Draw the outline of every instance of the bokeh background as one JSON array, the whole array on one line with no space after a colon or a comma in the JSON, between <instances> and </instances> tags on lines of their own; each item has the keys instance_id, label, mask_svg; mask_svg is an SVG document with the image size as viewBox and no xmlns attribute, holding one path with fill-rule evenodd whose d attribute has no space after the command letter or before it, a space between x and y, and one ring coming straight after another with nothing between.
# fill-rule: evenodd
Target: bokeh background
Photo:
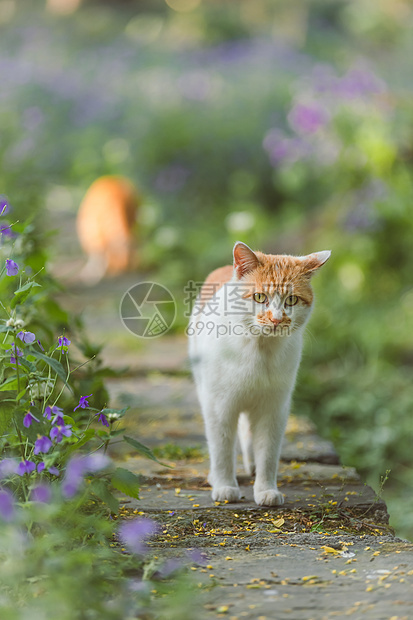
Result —
<instances>
[{"instance_id":1,"label":"bokeh background","mask_svg":"<svg viewBox=\"0 0 413 620\"><path fill-rule=\"evenodd\" d=\"M333 256L314 281L317 303L311 322L294 404L294 412L311 416L322 435L333 440L344 464L354 465L377 491L387 471L391 470L383 490L397 534L413 539L413 175L413 5L406 0L155 0L99 2L90 0L0 0L0 191L8 196L19 218L32 216L38 240L53 226L71 230L80 201L90 183L102 174L123 174L136 183L143 197L137 231L142 271L168 286L181 301L186 280L201 281L210 270L230 261L232 243L237 239L268 252L304 253L331 248ZM61 233L52 243L55 264L79 260L80 252L75 235ZM183 331L185 323L182 305L175 329Z\"/></svg>"}]
</instances>

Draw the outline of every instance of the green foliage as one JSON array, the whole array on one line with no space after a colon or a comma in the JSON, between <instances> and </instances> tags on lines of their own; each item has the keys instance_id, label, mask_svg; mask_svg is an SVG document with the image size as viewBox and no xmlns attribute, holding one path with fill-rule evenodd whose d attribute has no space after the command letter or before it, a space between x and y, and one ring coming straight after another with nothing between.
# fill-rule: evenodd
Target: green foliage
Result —
<instances>
[{"instance_id":1,"label":"green foliage","mask_svg":"<svg viewBox=\"0 0 413 620\"><path fill-rule=\"evenodd\" d=\"M111 479L111 483L113 487L127 495L135 499L139 499L139 490L140 486L139 477L134 474L128 470L118 467L112 475Z\"/></svg>"},{"instance_id":2,"label":"green foliage","mask_svg":"<svg viewBox=\"0 0 413 620\"><path fill-rule=\"evenodd\" d=\"M189 446L180 446L173 444L169 443L161 446L157 446L153 448L153 452L156 457L161 459L174 460L183 460L198 459L204 457L204 452L201 446L197 446L193 447Z\"/></svg>"},{"instance_id":3,"label":"green foliage","mask_svg":"<svg viewBox=\"0 0 413 620\"><path fill-rule=\"evenodd\" d=\"M139 499L139 477L124 468L114 467L106 454L109 444L123 434L122 419L127 409L104 408L100 410L88 404L92 394L73 399L72 378L79 368L70 361L71 341L64 335L54 337L46 350L37 336L41 334L45 347L56 324L49 318L48 330L42 330L41 312L50 290L47 278L42 297L37 297L38 281L29 273L30 253L17 257L16 247L24 234L23 228L20 236L15 237L5 253L1 248L0 289L4 291L1 304L0 391L0 616L8 620L22 620L28 616L49 619L101 618L105 620L151 614L155 608L158 617L163 617L164 605L151 600L152 576L145 576L146 551L139 540L145 538L145 529L138 519L128 523L135 528L132 539L122 540L131 555L120 549L114 527L119 509L119 492L134 499ZM175 581L171 589L165 580L159 591L180 608L184 600L189 609L189 599L184 596L189 584L186 580L178 587ZM142 454L157 461L149 449L133 438L124 438ZM184 569L184 563L175 561L175 574ZM93 346L85 341L84 350L92 352ZM51 308L61 317L63 313L53 304Z\"/></svg>"},{"instance_id":4,"label":"green foliage","mask_svg":"<svg viewBox=\"0 0 413 620\"><path fill-rule=\"evenodd\" d=\"M165 466L167 466L160 462L156 457L153 451L148 448L135 439L125 435L123 437L124 441L133 447L140 454Z\"/></svg>"},{"instance_id":5,"label":"green foliage","mask_svg":"<svg viewBox=\"0 0 413 620\"><path fill-rule=\"evenodd\" d=\"M49 503L26 502L23 508L16 505L13 522L2 523L0 530L0 615L6 620L22 620L29 616L53 620L58 616L64 620L87 618L100 618L107 620L129 617L162 618L169 617L167 611L171 605L181 610L181 618L189 619L194 594L192 582L177 568L174 578L159 580L163 562L158 560L158 574L145 570L152 562L151 557L126 554L122 551L113 534L114 525L92 498L88 491L74 500L62 500L55 488L53 498ZM150 592L156 588L157 597Z\"/></svg>"}]
</instances>

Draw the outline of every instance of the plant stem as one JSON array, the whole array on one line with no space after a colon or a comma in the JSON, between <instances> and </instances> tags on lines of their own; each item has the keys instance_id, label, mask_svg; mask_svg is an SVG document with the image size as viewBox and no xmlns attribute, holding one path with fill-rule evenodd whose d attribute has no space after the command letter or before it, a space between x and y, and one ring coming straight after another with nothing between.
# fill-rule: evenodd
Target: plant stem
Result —
<instances>
[{"instance_id":1,"label":"plant stem","mask_svg":"<svg viewBox=\"0 0 413 620\"><path fill-rule=\"evenodd\" d=\"M17 383L17 393L18 397L20 393L20 381L19 364L17 352L18 350L16 338L14 335L14 350L16 367ZM18 405L19 403L19 399L17 399L16 401Z\"/></svg>"},{"instance_id":2,"label":"plant stem","mask_svg":"<svg viewBox=\"0 0 413 620\"><path fill-rule=\"evenodd\" d=\"M17 397L20 393L20 384L19 363L17 353L17 345L16 338L14 335L14 351L16 364L17 386ZM23 438L20 430L17 424L15 416L13 416L13 419L17 434L19 439L20 449L23 460L25 459L25 452ZM16 405L19 405L20 399L16 397Z\"/></svg>"}]
</instances>

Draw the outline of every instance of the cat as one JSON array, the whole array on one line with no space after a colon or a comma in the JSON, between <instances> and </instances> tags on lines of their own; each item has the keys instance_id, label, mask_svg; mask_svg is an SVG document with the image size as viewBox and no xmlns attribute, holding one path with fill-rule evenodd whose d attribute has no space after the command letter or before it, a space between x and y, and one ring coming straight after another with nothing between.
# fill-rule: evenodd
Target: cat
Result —
<instances>
[{"instance_id":1,"label":"cat","mask_svg":"<svg viewBox=\"0 0 413 620\"><path fill-rule=\"evenodd\" d=\"M128 270L134 266L135 257L133 231L138 206L140 201L137 190L129 180L120 176L104 176L99 178L91 185L83 199L78 212L76 224L79 241L83 250L88 257L88 261L80 274L80 279L89 284L95 284L106 275L117 275Z\"/></svg>"},{"instance_id":2,"label":"cat","mask_svg":"<svg viewBox=\"0 0 413 620\"><path fill-rule=\"evenodd\" d=\"M254 251L242 242L236 242L233 251L233 266L226 266L213 271L206 279L193 309L188 329L189 341L189 356L204 420L210 459L209 483L212 487L212 500L234 502L240 499L240 491L236 478L236 441L237 427L245 471L251 476L255 467L254 499L256 504L270 506L283 504L284 497L277 487L277 473L281 448L302 351L304 329L312 311L313 294L310 282L312 276L330 257L331 251L323 251L304 256L272 255Z\"/></svg>"}]
</instances>

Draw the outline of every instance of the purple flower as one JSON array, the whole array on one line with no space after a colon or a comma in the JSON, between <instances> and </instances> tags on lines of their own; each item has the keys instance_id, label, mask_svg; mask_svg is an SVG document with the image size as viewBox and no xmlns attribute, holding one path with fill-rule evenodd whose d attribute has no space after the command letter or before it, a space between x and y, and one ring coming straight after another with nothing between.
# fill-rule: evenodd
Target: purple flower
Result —
<instances>
[{"instance_id":1,"label":"purple flower","mask_svg":"<svg viewBox=\"0 0 413 620\"><path fill-rule=\"evenodd\" d=\"M56 441L56 443L60 443L62 441L63 437L63 436L70 437L72 434L71 425L56 425L51 429L50 436L51 439Z\"/></svg>"},{"instance_id":2,"label":"purple flower","mask_svg":"<svg viewBox=\"0 0 413 620\"><path fill-rule=\"evenodd\" d=\"M42 436L36 440L34 448L34 454L37 455L40 453L47 453L52 446L53 445L51 440L46 436Z\"/></svg>"},{"instance_id":3,"label":"purple flower","mask_svg":"<svg viewBox=\"0 0 413 620\"><path fill-rule=\"evenodd\" d=\"M37 343L42 351L44 352L44 348L41 343L40 340L37 340Z\"/></svg>"},{"instance_id":4,"label":"purple flower","mask_svg":"<svg viewBox=\"0 0 413 620\"><path fill-rule=\"evenodd\" d=\"M63 336L58 338L58 349L59 349L63 352L61 353L66 353L65 349L62 347L68 347L71 343L71 342L67 337Z\"/></svg>"},{"instance_id":5,"label":"purple flower","mask_svg":"<svg viewBox=\"0 0 413 620\"><path fill-rule=\"evenodd\" d=\"M79 403L74 409L75 412L79 407L85 409L83 408L89 407L89 404L87 400L93 394L91 394L87 396L81 396L79 402Z\"/></svg>"},{"instance_id":6,"label":"purple flower","mask_svg":"<svg viewBox=\"0 0 413 620\"><path fill-rule=\"evenodd\" d=\"M0 234L4 236L5 237L10 237L10 238L15 236L13 232L12 231L10 224L4 221L5 222L0 223Z\"/></svg>"},{"instance_id":7,"label":"purple flower","mask_svg":"<svg viewBox=\"0 0 413 620\"><path fill-rule=\"evenodd\" d=\"M76 494L82 483L84 476L88 473L93 473L107 467L111 460L105 455L100 453L96 453L85 457L75 456L67 464L65 476L62 483L62 493L67 498L71 498Z\"/></svg>"},{"instance_id":8,"label":"purple flower","mask_svg":"<svg viewBox=\"0 0 413 620\"><path fill-rule=\"evenodd\" d=\"M71 342L67 337L63 336L61 337L59 337L58 340L59 347L65 346L69 346L71 343Z\"/></svg>"},{"instance_id":9,"label":"purple flower","mask_svg":"<svg viewBox=\"0 0 413 620\"><path fill-rule=\"evenodd\" d=\"M23 460L25 461L20 462L17 468L16 473L21 476L22 476L27 473L28 474L32 473L36 468L36 466L34 462L27 460Z\"/></svg>"},{"instance_id":10,"label":"purple flower","mask_svg":"<svg viewBox=\"0 0 413 620\"><path fill-rule=\"evenodd\" d=\"M99 415L98 419L104 426L109 427L109 423L104 413L102 412L99 413L101 414L97 414L95 415Z\"/></svg>"},{"instance_id":11,"label":"purple flower","mask_svg":"<svg viewBox=\"0 0 413 620\"><path fill-rule=\"evenodd\" d=\"M147 550L144 540L153 535L158 531L159 527L153 520L142 518L144 519L136 519L129 521L123 522L120 526L118 531L119 539L131 552L143 555Z\"/></svg>"},{"instance_id":12,"label":"purple flower","mask_svg":"<svg viewBox=\"0 0 413 620\"><path fill-rule=\"evenodd\" d=\"M111 462L109 457L102 453L97 452L93 454L83 457L86 462L86 471L93 473L101 470L107 467Z\"/></svg>"},{"instance_id":13,"label":"purple flower","mask_svg":"<svg viewBox=\"0 0 413 620\"><path fill-rule=\"evenodd\" d=\"M64 426L65 424L64 420L61 414L59 413L55 415L51 422L53 424L51 425L60 426Z\"/></svg>"},{"instance_id":14,"label":"purple flower","mask_svg":"<svg viewBox=\"0 0 413 620\"><path fill-rule=\"evenodd\" d=\"M16 275L19 271L19 267L17 263L16 263L11 259L6 259L6 272L8 276L12 276Z\"/></svg>"},{"instance_id":15,"label":"purple flower","mask_svg":"<svg viewBox=\"0 0 413 620\"><path fill-rule=\"evenodd\" d=\"M37 472L40 473L45 469L45 464L44 462L40 462L37 466Z\"/></svg>"},{"instance_id":16,"label":"purple flower","mask_svg":"<svg viewBox=\"0 0 413 620\"><path fill-rule=\"evenodd\" d=\"M351 99L377 93L383 92L385 89L384 83L373 73L369 69L361 67L354 67L347 72L345 76L344 76L336 82L336 94L340 97Z\"/></svg>"},{"instance_id":17,"label":"purple flower","mask_svg":"<svg viewBox=\"0 0 413 620\"><path fill-rule=\"evenodd\" d=\"M71 481L64 479L62 483L62 492L63 496L67 499L70 499L74 497L78 491L80 487L83 480L83 478L82 478L78 480Z\"/></svg>"},{"instance_id":18,"label":"purple flower","mask_svg":"<svg viewBox=\"0 0 413 620\"><path fill-rule=\"evenodd\" d=\"M58 476L60 475L60 472L57 467L53 466L51 466L50 468L49 466L48 472L53 475Z\"/></svg>"},{"instance_id":19,"label":"purple flower","mask_svg":"<svg viewBox=\"0 0 413 620\"><path fill-rule=\"evenodd\" d=\"M28 412L24 418L23 421L23 425L27 428L29 428L34 421L39 422L39 419L34 416L31 412Z\"/></svg>"},{"instance_id":20,"label":"purple flower","mask_svg":"<svg viewBox=\"0 0 413 620\"><path fill-rule=\"evenodd\" d=\"M288 137L281 131L273 127L265 137L263 141L263 146L269 156L273 166L277 166L282 162L292 163L300 159L307 154L306 151L308 148L302 137Z\"/></svg>"},{"instance_id":21,"label":"purple flower","mask_svg":"<svg viewBox=\"0 0 413 620\"><path fill-rule=\"evenodd\" d=\"M10 362L16 364L16 360L17 357L21 357L23 356L23 352L17 347L13 344L11 345L11 349L7 349L6 353L11 353ZM20 364L20 362L17 362L18 363Z\"/></svg>"},{"instance_id":22,"label":"purple flower","mask_svg":"<svg viewBox=\"0 0 413 620\"><path fill-rule=\"evenodd\" d=\"M55 414L55 420L57 416L63 414L63 410L59 407L54 405L55 406L49 407L51 406L47 406L43 414L43 415L47 420L51 420L52 413L53 414Z\"/></svg>"},{"instance_id":23,"label":"purple flower","mask_svg":"<svg viewBox=\"0 0 413 620\"><path fill-rule=\"evenodd\" d=\"M43 503L49 503L51 499L51 490L49 485L44 484L40 484L32 489L30 497L32 501Z\"/></svg>"},{"instance_id":24,"label":"purple flower","mask_svg":"<svg viewBox=\"0 0 413 620\"><path fill-rule=\"evenodd\" d=\"M50 406L47 406L43 414L43 418L44 417L48 420L50 420L51 419L52 409Z\"/></svg>"},{"instance_id":25,"label":"purple flower","mask_svg":"<svg viewBox=\"0 0 413 620\"><path fill-rule=\"evenodd\" d=\"M10 522L14 519L14 499L12 493L7 489L0 489L0 516L3 521Z\"/></svg>"},{"instance_id":26,"label":"purple flower","mask_svg":"<svg viewBox=\"0 0 413 620\"><path fill-rule=\"evenodd\" d=\"M296 103L291 110L288 116L289 123L294 130L298 133L310 134L315 133L328 122L328 115L326 110L316 103L306 104Z\"/></svg>"},{"instance_id":27,"label":"purple flower","mask_svg":"<svg viewBox=\"0 0 413 620\"><path fill-rule=\"evenodd\" d=\"M4 478L6 478L11 474L15 474L16 472L17 467L17 463L14 459L8 458L6 458L0 461L0 480Z\"/></svg>"},{"instance_id":28,"label":"purple flower","mask_svg":"<svg viewBox=\"0 0 413 620\"><path fill-rule=\"evenodd\" d=\"M20 331L17 335L21 340L23 342L27 344L32 344L35 340L36 339L35 334L27 331Z\"/></svg>"}]
</instances>

